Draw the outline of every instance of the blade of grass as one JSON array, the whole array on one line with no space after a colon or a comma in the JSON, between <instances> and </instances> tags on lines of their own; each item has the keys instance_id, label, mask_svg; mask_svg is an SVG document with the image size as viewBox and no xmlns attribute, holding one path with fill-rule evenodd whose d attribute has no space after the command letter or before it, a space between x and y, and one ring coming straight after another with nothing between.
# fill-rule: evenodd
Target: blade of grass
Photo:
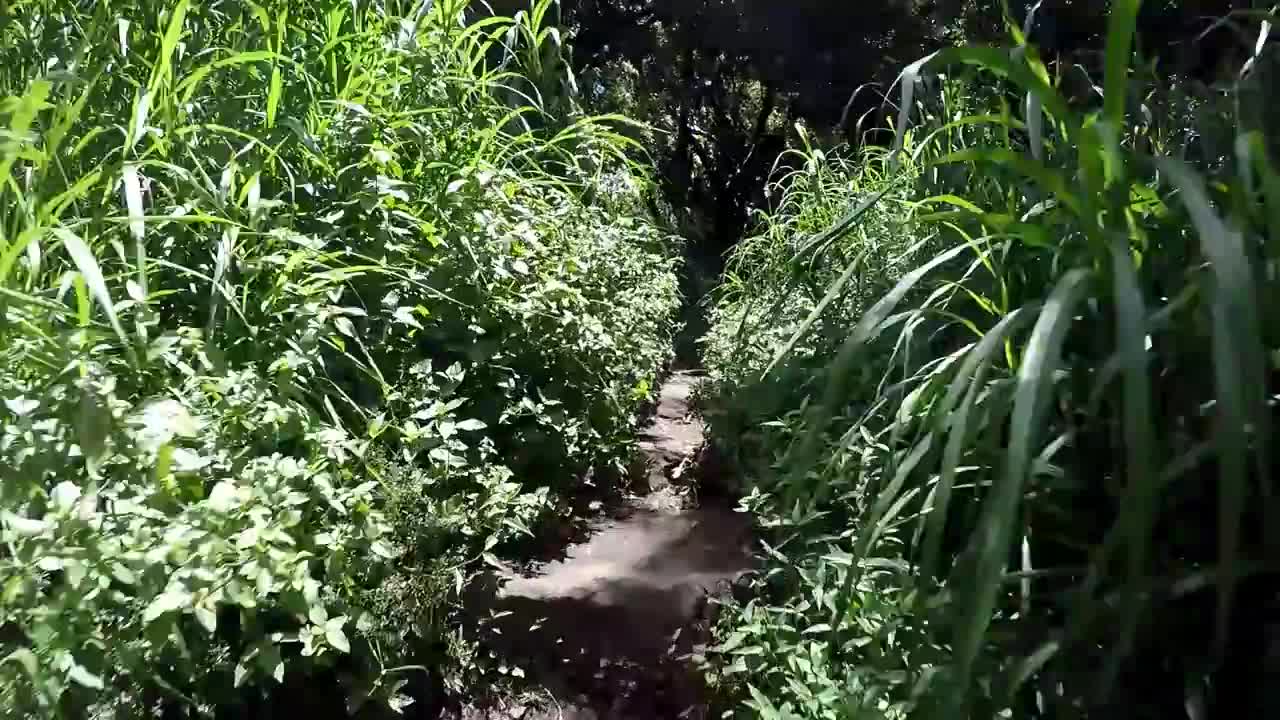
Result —
<instances>
[{"instance_id":1,"label":"blade of grass","mask_svg":"<svg viewBox=\"0 0 1280 720\"><path fill-rule=\"evenodd\" d=\"M848 377L854 362L865 348L866 344L883 330L891 313L912 288L933 270L953 259L970 248L966 245L961 245L938 255L906 275L864 315L844 342L830 366L829 377L822 401L811 410L804 438L790 455L791 475L793 479L803 478L813 466L826 436L826 427L845 395ZM795 501L794 495L804 485L798 481L789 483L787 505Z\"/></svg>"},{"instance_id":2,"label":"blade of grass","mask_svg":"<svg viewBox=\"0 0 1280 720\"><path fill-rule=\"evenodd\" d=\"M1215 649L1220 658L1225 649L1233 599L1239 575L1240 522L1248 492L1246 461L1250 454L1250 428L1256 439L1255 452L1260 468L1267 468L1268 438L1260 432L1268 428L1264 374L1265 363L1257 316L1257 297L1242 234L1225 223L1212 208L1200 178L1184 164L1171 158L1157 158L1158 167L1180 191L1180 198L1189 211L1204 254L1209 260L1213 283L1210 296L1213 323L1212 348L1217 406L1216 440L1219 457L1219 573Z\"/></svg>"},{"instance_id":3,"label":"blade of grass","mask_svg":"<svg viewBox=\"0 0 1280 720\"><path fill-rule=\"evenodd\" d=\"M761 373L760 380L766 379L782 360L791 352L817 321L831 303L840 297L845 287L862 265L865 252L857 255L849 263L839 277L829 285L824 296L788 340L775 354L772 360Z\"/></svg>"},{"instance_id":4,"label":"blade of grass","mask_svg":"<svg viewBox=\"0 0 1280 720\"><path fill-rule=\"evenodd\" d=\"M938 412L938 432L949 432L948 441L944 449L940 477L936 486L931 507L925 517L927 524L924 539L920 575L928 581L936 574L952 489L969 432L969 417L978 394L983 388L991 356L1000 350L1006 340L1035 316L1036 305L1016 309L1004 317L993 327L985 333L977 345L970 350L952 382ZM960 405L955 406L963 391L964 397ZM954 414L950 410L956 406Z\"/></svg>"},{"instance_id":5,"label":"blade of grass","mask_svg":"<svg viewBox=\"0 0 1280 720\"><path fill-rule=\"evenodd\" d=\"M1019 371L1003 480L994 484L983 506L981 519L970 546L975 562L967 597L962 599L962 610L956 620L953 658L956 670L953 703L963 704L962 690L967 686L993 615L1015 528L1021 525L1020 503L1024 485L1052 393L1055 376L1061 361L1061 347L1071 323L1071 312L1085 290L1089 272L1075 268L1064 275L1046 301L1029 341L1024 360Z\"/></svg>"}]
</instances>

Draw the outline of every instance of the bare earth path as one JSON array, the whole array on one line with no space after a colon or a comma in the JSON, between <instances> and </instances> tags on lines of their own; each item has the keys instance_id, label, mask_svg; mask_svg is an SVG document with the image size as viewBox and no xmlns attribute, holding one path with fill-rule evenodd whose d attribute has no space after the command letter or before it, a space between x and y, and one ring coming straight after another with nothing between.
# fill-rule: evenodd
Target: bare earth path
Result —
<instances>
[{"instance_id":1,"label":"bare earth path","mask_svg":"<svg viewBox=\"0 0 1280 720\"><path fill-rule=\"evenodd\" d=\"M564 557L547 563L527 574L508 576L499 588L493 612L482 628L483 642L533 683L535 689L522 699L500 700L501 707L464 710L463 718L642 720L657 718L702 718L706 716L705 694L699 675L685 656L707 640L707 594L722 590L749 566L747 518L723 507L698 507L683 482L702 441L702 424L689 413L688 403L694 377L677 372L663 385L657 410L641 437L649 485L644 495L631 495L605 515L592 521L588 539L565 549Z\"/></svg>"}]
</instances>

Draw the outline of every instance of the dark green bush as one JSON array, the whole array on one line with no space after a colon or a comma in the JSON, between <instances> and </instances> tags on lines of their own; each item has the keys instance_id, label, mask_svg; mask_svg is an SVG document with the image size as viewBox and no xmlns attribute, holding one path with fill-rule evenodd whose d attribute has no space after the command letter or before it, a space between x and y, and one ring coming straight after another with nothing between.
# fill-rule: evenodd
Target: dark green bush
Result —
<instances>
[{"instance_id":1,"label":"dark green bush","mask_svg":"<svg viewBox=\"0 0 1280 720\"><path fill-rule=\"evenodd\" d=\"M587 469L624 460L634 411L668 353L678 296L673 263L680 250L644 219L645 176L633 167L618 118L584 116L571 99L513 106L505 90L529 80L527 58L560 56L541 19L549 1L513 18L488 18L461 0L413 3L143 0L99 4L43 0L6 6L0 19L0 586L0 706L7 717L246 712L281 683L297 688L342 677L347 702L403 704L404 651L441 644L448 599L485 556L528 532Z\"/></svg>"}]
</instances>

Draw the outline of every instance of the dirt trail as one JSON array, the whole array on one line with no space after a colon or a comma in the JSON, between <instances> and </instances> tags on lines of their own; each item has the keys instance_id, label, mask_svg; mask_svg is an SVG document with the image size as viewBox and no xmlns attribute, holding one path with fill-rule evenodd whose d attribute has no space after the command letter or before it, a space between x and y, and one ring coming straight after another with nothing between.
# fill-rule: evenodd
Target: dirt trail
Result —
<instances>
[{"instance_id":1,"label":"dirt trail","mask_svg":"<svg viewBox=\"0 0 1280 720\"><path fill-rule=\"evenodd\" d=\"M702 438L702 424L690 415L688 404L694 377L677 372L662 387L658 406L641 439L648 486L642 495L630 495L591 522L587 539L566 548L563 556L524 574L504 577L482 635L485 644L535 685L525 697L503 699L487 710L469 709L463 719L516 718L523 720L647 720L661 718L705 718L705 692L699 675L685 657L707 641L707 593L722 591L749 566L748 518L723 507L698 507L688 483Z\"/></svg>"}]
</instances>

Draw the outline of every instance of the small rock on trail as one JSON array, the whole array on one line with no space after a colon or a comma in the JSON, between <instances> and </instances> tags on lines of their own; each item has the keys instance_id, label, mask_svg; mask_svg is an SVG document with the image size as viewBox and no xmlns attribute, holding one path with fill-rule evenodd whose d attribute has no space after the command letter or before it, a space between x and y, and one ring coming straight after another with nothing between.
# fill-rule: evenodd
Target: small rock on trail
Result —
<instances>
[{"instance_id":1,"label":"small rock on trail","mask_svg":"<svg viewBox=\"0 0 1280 720\"><path fill-rule=\"evenodd\" d=\"M510 576L501 586L481 630L483 643L535 686L524 700L505 699L484 710L472 706L462 712L463 719L520 718L527 720L647 720L661 718L700 720L706 716L705 687L687 655L705 645L709 628L707 594L723 590L750 567L749 520L724 507L692 507L689 471L702 442L702 424L689 413L689 397L696 378L687 373L675 373L661 388L658 406L641 437L640 447L646 461L645 495L628 496L618 508L592 522L589 538L565 549L564 558L546 563L531 574Z\"/></svg>"}]
</instances>

